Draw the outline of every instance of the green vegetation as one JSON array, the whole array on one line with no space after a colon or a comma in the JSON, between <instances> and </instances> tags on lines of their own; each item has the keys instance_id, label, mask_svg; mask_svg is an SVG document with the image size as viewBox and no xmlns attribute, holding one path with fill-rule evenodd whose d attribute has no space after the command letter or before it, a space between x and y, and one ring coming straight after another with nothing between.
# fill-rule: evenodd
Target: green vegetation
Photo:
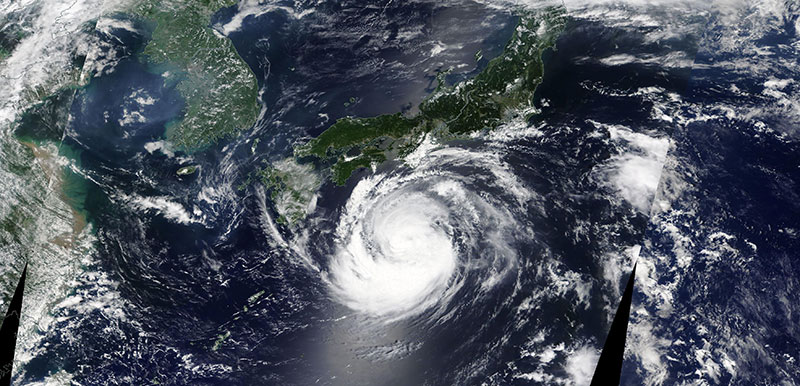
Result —
<instances>
[{"instance_id":1,"label":"green vegetation","mask_svg":"<svg viewBox=\"0 0 800 386\"><path fill-rule=\"evenodd\" d=\"M24 111L18 121L14 133L18 139L30 141L39 144L47 141L56 142L61 141L69 115L69 110L75 95L75 89L71 87L66 87L59 90L55 93L46 97L39 102Z\"/></svg>"},{"instance_id":2,"label":"green vegetation","mask_svg":"<svg viewBox=\"0 0 800 386\"><path fill-rule=\"evenodd\" d=\"M192 165L188 166L182 167L176 171L176 175L183 176L190 175L196 172L196 171L198 167L195 165Z\"/></svg>"},{"instance_id":3,"label":"green vegetation","mask_svg":"<svg viewBox=\"0 0 800 386\"><path fill-rule=\"evenodd\" d=\"M265 290L262 290L250 296L246 305L243 306L243 312L247 312L251 306L255 305L261 297L265 294Z\"/></svg>"},{"instance_id":4,"label":"green vegetation","mask_svg":"<svg viewBox=\"0 0 800 386\"><path fill-rule=\"evenodd\" d=\"M5 246L12 243L16 244L20 244L25 230L29 228L33 220L30 213L22 206L18 204L14 204L11 208L8 214L6 214L4 218L0 218L0 246Z\"/></svg>"},{"instance_id":5,"label":"green vegetation","mask_svg":"<svg viewBox=\"0 0 800 386\"><path fill-rule=\"evenodd\" d=\"M261 290L248 298L248 304L253 305L260 297L264 295L265 291L263 290Z\"/></svg>"},{"instance_id":6,"label":"green vegetation","mask_svg":"<svg viewBox=\"0 0 800 386\"><path fill-rule=\"evenodd\" d=\"M231 334L230 331L225 331L225 333L223 334L219 334L218 337L214 343L213 348L212 346L212 351L217 351L224 341L229 338Z\"/></svg>"},{"instance_id":7,"label":"green vegetation","mask_svg":"<svg viewBox=\"0 0 800 386\"><path fill-rule=\"evenodd\" d=\"M10 15L4 15L0 21L0 62L10 55L14 50L26 36L21 25L23 21L18 19L19 15L8 14Z\"/></svg>"},{"instance_id":8,"label":"green vegetation","mask_svg":"<svg viewBox=\"0 0 800 386\"><path fill-rule=\"evenodd\" d=\"M369 167L373 164L378 164L386 160L386 156L378 151L373 150L369 153L365 153L358 157L348 160L342 160L335 163L331 169L332 174L331 179L338 185L344 185L347 180L356 170Z\"/></svg>"},{"instance_id":9,"label":"green vegetation","mask_svg":"<svg viewBox=\"0 0 800 386\"><path fill-rule=\"evenodd\" d=\"M144 0L134 5L128 12L154 27L151 38L144 50L143 54L154 68L165 71L165 82L174 84L186 102L183 118L171 123L167 129L167 139L182 150L191 151L208 145L221 138L253 125L260 110L256 77L236 51L229 39L219 34L210 27L210 16L222 8L236 4L236 0L205 0L197 1L175 0ZM53 118L36 123L35 118L26 123L24 118L18 135L38 140L60 140L60 127L66 120L56 114L55 108L70 104L75 89L84 86L82 72L83 58L77 58L70 72L59 75L47 84L26 90L26 99L37 104L26 115ZM0 32L0 59L12 50L14 45L24 36L19 33ZM93 23L86 28L95 28Z\"/></svg>"},{"instance_id":10,"label":"green vegetation","mask_svg":"<svg viewBox=\"0 0 800 386\"><path fill-rule=\"evenodd\" d=\"M420 117L408 118L400 114L393 114L369 118L344 118L339 120L327 130L306 145L295 150L296 155L301 157L312 156L322 159L340 156L339 160L332 166L332 178L338 184L343 184L355 170L385 161L391 156L390 152L399 149L410 141L417 139L425 132ZM348 151L357 151L358 155L349 159L345 156Z\"/></svg>"},{"instance_id":11,"label":"green vegetation","mask_svg":"<svg viewBox=\"0 0 800 386\"><path fill-rule=\"evenodd\" d=\"M136 5L130 12L150 23L155 23L155 29L143 53L153 65L178 71L166 71L167 82L177 82L177 88L186 101L183 119L173 123L167 128L167 139L183 150L189 151L203 147L218 139L235 133L240 129L252 126L259 112L257 81L254 74L238 54L229 40L210 28L210 16L221 8L237 4L232 0L176 1L172 0L148 0Z\"/></svg>"},{"instance_id":12,"label":"green vegetation","mask_svg":"<svg viewBox=\"0 0 800 386\"><path fill-rule=\"evenodd\" d=\"M421 121L419 118L407 118L398 113L370 118L342 118L303 148L299 149L299 155L313 155L324 158L328 149L341 150L359 144L365 143L380 137L402 138L411 134Z\"/></svg>"},{"instance_id":13,"label":"green vegetation","mask_svg":"<svg viewBox=\"0 0 800 386\"><path fill-rule=\"evenodd\" d=\"M541 83L543 72L542 54L547 49L553 47L564 23L562 10L552 10L543 14L527 14L522 16L519 23L501 55L491 60L485 69L474 78L449 88L439 90L420 105L421 114L429 123L429 127L444 125L447 132L458 135L466 134L484 129L491 129L508 120L518 117L526 118L533 113L533 96L537 86Z\"/></svg>"},{"instance_id":14,"label":"green vegetation","mask_svg":"<svg viewBox=\"0 0 800 386\"><path fill-rule=\"evenodd\" d=\"M283 224L290 224L304 217L315 200L317 190L320 186L320 182L313 170L313 166L306 164L299 164L292 158L288 158L264 167L256 172L256 176L269 191L271 200L280 215L277 221Z\"/></svg>"},{"instance_id":15,"label":"green vegetation","mask_svg":"<svg viewBox=\"0 0 800 386\"><path fill-rule=\"evenodd\" d=\"M543 74L542 54L546 50L553 47L566 22L563 8L551 8L543 11L523 13L515 30L501 55L489 61L486 68L474 78L451 86L444 85L444 73L439 78L439 88L419 105L419 113L412 117L396 114L365 118L348 117L339 120L318 137L295 149L295 157L314 157L330 164L332 181L342 186L354 171L394 158L401 158L415 149L426 133L430 133L440 140L454 139L484 130L490 130L513 119L526 119L536 112L533 99L536 88L541 82ZM477 52L476 59L482 55Z\"/></svg>"}]
</instances>

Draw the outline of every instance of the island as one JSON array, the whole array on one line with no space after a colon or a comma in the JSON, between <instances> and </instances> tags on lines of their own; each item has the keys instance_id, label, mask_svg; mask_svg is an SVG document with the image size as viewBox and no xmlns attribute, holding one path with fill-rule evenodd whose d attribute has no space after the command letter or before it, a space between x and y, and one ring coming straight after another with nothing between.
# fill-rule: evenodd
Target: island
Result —
<instances>
[{"instance_id":1,"label":"island","mask_svg":"<svg viewBox=\"0 0 800 386\"><path fill-rule=\"evenodd\" d=\"M375 166L389 160L402 161L427 138L439 143L467 138L514 120L526 120L538 112L534 102L534 94L543 77L544 65L542 56L546 50L555 48L556 41L564 29L567 19L564 7L549 7L537 10L521 10L516 27L500 55L492 59L476 76L453 85L446 85L446 71L438 75L438 87L420 103L417 114L407 115L400 112L372 117L345 117L338 120L317 137L294 147L292 157L265 166L255 174L269 191L280 223L291 224L307 215L314 207L315 194L321 183L317 174L311 172L311 165L338 186L344 185L357 170ZM477 61L483 56L479 51L476 55Z\"/></svg>"},{"instance_id":2,"label":"island","mask_svg":"<svg viewBox=\"0 0 800 386\"><path fill-rule=\"evenodd\" d=\"M445 85L444 76L440 76L438 88L419 105L419 112L411 117L400 113L366 118L346 117L339 120L317 137L295 149L294 154L297 159L312 157L330 166L330 177L337 185L343 185L356 170L383 162L390 159L401 159L415 149L426 135L430 134L440 141L459 138L484 130L490 130L513 119L527 119L537 111L534 105L534 93L543 76L542 52L553 47L565 24L565 14L563 8L550 8L540 11L522 11L518 24L501 54L491 60L483 70L473 78L451 86Z\"/></svg>"}]
</instances>

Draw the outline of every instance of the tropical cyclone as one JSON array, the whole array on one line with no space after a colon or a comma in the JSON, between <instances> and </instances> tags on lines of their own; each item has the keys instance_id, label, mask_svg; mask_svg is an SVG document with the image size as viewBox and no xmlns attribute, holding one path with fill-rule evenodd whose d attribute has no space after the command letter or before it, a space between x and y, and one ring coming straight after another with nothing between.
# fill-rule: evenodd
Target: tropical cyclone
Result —
<instances>
[{"instance_id":1,"label":"tropical cyclone","mask_svg":"<svg viewBox=\"0 0 800 386\"><path fill-rule=\"evenodd\" d=\"M352 309L379 321L386 322L409 318L431 310L429 321L446 320L452 297L465 287L487 292L517 267L517 254L514 247L519 241L514 235L531 234L519 214L528 213L527 204L537 198L510 172L510 165L502 161L498 155L484 149L443 148L428 152L421 147L417 152L426 152L424 160L413 169L399 170L394 173L370 176L359 181L348 200L337 226L335 248L324 277L335 299ZM454 170L472 172L462 175Z\"/></svg>"}]
</instances>

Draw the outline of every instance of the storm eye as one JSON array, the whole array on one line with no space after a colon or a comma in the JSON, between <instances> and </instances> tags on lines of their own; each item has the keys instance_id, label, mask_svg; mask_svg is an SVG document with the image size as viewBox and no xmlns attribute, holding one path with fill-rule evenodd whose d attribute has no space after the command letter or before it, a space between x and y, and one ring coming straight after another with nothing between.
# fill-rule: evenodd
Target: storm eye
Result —
<instances>
[{"instance_id":1,"label":"storm eye","mask_svg":"<svg viewBox=\"0 0 800 386\"><path fill-rule=\"evenodd\" d=\"M474 151L447 149L429 154L433 162L420 164L411 174L392 173L359 181L338 221L336 243L329 259L327 279L331 292L336 300L360 314L386 322L406 319L428 312L444 315L456 293L465 287L480 287L484 294L489 292L516 263L516 252L511 246L516 228L520 227L512 213L521 213L515 208L528 193L514 180L502 176L507 166L489 154ZM480 184L460 173L471 168L479 176ZM506 191L519 192L520 196L503 196ZM451 170L450 165L459 165Z\"/></svg>"}]
</instances>

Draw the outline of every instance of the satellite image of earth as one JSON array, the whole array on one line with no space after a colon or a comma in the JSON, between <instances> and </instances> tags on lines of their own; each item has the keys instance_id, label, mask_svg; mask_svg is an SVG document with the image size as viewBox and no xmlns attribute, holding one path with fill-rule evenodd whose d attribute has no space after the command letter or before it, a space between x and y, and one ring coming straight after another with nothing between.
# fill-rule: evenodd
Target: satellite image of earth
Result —
<instances>
[{"instance_id":1,"label":"satellite image of earth","mask_svg":"<svg viewBox=\"0 0 800 386\"><path fill-rule=\"evenodd\" d=\"M800 3L796 0L238 0L0 0L0 309L6 310L25 263L28 269L11 381L13 385L589 385L631 268L636 270L621 385L800 385Z\"/></svg>"}]
</instances>

